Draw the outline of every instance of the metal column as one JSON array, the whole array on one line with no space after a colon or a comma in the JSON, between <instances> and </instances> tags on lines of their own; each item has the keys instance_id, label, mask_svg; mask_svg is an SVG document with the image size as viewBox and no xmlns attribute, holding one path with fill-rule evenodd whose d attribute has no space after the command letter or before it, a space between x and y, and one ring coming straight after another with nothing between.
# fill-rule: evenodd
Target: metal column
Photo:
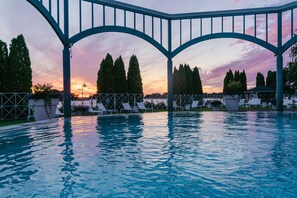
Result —
<instances>
[{"instance_id":1,"label":"metal column","mask_svg":"<svg viewBox=\"0 0 297 198\"><path fill-rule=\"evenodd\" d=\"M278 111L283 111L283 65L282 46L282 12L279 12L278 15L278 45L277 64L277 74L276 91L277 110Z\"/></svg>"},{"instance_id":2,"label":"metal column","mask_svg":"<svg viewBox=\"0 0 297 198\"><path fill-rule=\"evenodd\" d=\"M172 74L173 68L173 63L171 58L169 58L167 64L168 80L168 105L167 103L168 107L168 111L170 112L173 111L173 72Z\"/></svg>"},{"instance_id":3,"label":"metal column","mask_svg":"<svg viewBox=\"0 0 297 198\"><path fill-rule=\"evenodd\" d=\"M277 57L277 71L276 94L277 107L277 111L283 111L283 58L282 54L278 54Z\"/></svg>"},{"instance_id":4,"label":"metal column","mask_svg":"<svg viewBox=\"0 0 297 198\"><path fill-rule=\"evenodd\" d=\"M65 0L64 3L64 32L66 39L67 37L67 42L68 43L64 44L63 55L63 91L64 109L64 117L71 117L71 84L70 65L70 46L71 48L69 41L69 0Z\"/></svg>"},{"instance_id":5,"label":"metal column","mask_svg":"<svg viewBox=\"0 0 297 198\"><path fill-rule=\"evenodd\" d=\"M71 117L71 84L70 65L70 50L69 46L64 46L63 55L63 89L64 89L63 93L64 107L64 117Z\"/></svg>"},{"instance_id":6,"label":"metal column","mask_svg":"<svg viewBox=\"0 0 297 198\"><path fill-rule=\"evenodd\" d=\"M168 89L167 102L168 110L169 112L173 111L173 70L172 53L172 21L170 20L168 20L168 49L169 53L167 57L168 58L167 65L167 71Z\"/></svg>"}]
</instances>

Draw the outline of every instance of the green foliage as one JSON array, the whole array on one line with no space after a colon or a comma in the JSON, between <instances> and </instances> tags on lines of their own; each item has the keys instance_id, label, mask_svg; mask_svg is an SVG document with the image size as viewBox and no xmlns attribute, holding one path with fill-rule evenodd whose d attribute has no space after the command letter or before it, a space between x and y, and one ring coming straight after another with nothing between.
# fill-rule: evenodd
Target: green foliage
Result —
<instances>
[{"instance_id":1,"label":"green foliage","mask_svg":"<svg viewBox=\"0 0 297 198\"><path fill-rule=\"evenodd\" d=\"M193 78L193 93L196 94L203 94L203 91L202 84L200 76L198 67L195 67L193 70L192 76Z\"/></svg>"},{"instance_id":2,"label":"green foliage","mask_svg":"<svg viewBox=\"0 0 297 198\"><path fill-rule=\"evenodd\" d=\"M7 91L14 92L31 92L32 82L32 74L31 63L29 55L29 51L26 45L23 35L20 35L16 38L12 39L10 47L9 60L8 75L10 81L9 86Z\"/></svg>"},{"instance_id":3,"label":"green foliage","mask_svg":"<svg viewBox=\"0 0 297 198\"><path fill-rule=\"evenodd\" d=\"M176 67L174 67L173 78L173 93L176 94L177 94L179 90L178 77L179 73L178 75L178 69L177 71Z\"/></svg>"},{"instance_id":4,"label":"green foliage","mask_svg":"<svg viewBox=\"0 0 297 198\"><path fill-rule=\"evenodd\" d=\"M234 81L234 78L232 70L230 69L226 74L225 78L224 79L223 93L225 93L229 92L229 90L228 86L227 86L229 82Z\"/></svg>"},{"instance_id":5,"label":"green foliage","mask_svg":"<svg viewBox=\"0 0 297 198\"><path fill-rule=\"evenodd\" d=\"M266 79L266 86L269 87L276 88L276 71L268 71Z\"/></svg>"},{"instance_id":6,"label":"green foliage","mask_svg":"<svg viewBox=\"0 0 297 198\"><path fill-rule=\"evenodd\" d=\"M134 54L130 59L129 64L128 72L127 77L127 83L128 93L135 94L143 94L143 87L142 80L140 72L139 65L137 58Z\"/></svg>"},{"instance_id":7,"label":"green foliage","mask_svg":"<svg viewBox=\"0 0 297 198\"><path fill-rule=\"evenodd\" d=\"M37 100L41 99L48 100L55 98L59 98L61 96L61 92L60 92L51 88L54 86L50 83L46 83L42 84L38 83L37 84L33 86L33 92L32 99Z\"/></svg>"},{"instance_id":8,"label":"green foliage","mask_svg":"<svg viewBox=\"0 0 297 198\"><path fill-rule=\"evenodd\" d=\"M119 58L115 60L114 67L114 92L117 93L127 93L127 85L125 69L124 63L121 56Z\"/></svg>"},{"instance_id":9,"label":"green foliage","mask_svg":"<svg viewBox=\"0 0 297 198\"><path fill-rule=\"evenodd\" d=\"M297 87L297 44L295 44L291 49L290 54L291 59L292 57L292 61L288 63L287 73L286 76L289 84L291 88L296 89Z\"/></svg>"},{"instance_id":10,"label":"green foliage","mask_svg":"<svg viewBox=\"0 0 297 198\"><path fill-rule=\"evenodd\" d=\"M229 94L234 92L234 90L230 90L229 83L232 82L230 85L233 86L234 82L239 82L240 86L236 91L237 94L240 94L247 90L247 79L245 71L241 72L238 70L237 72L235 69L234 76L232 70L230 69L226 74L226 75L224 79L223 93L225 94Z\"/></svg>"},{"instance_id":11,"label":"green foliage","mask_svg":"<svg viewBox=\"0 0 297 198\"><path fill-rule=\"evenodd\" d=\"M185 76L186 82L186 94L192 94L194 93L193 84L193 80L192 71L189 65L185 64L184 67Z\"/></svg>"},{"instance_id":12,"label":"green foliage","mask_svg":"<svg viewBox=\"0 0 297 198\"><path fill-rule=\"evenodd\" d=\"M57 98L58 98L61 96L61 92L56 91L58 90L54 90L52 89L53 85L51 83L47 83L41 84L37 83L37 84L33 86L33 92L32 99L37 100L43 99L44 101L44 107L48 117L50 118L51 116L50 112L52 112L51 105L52 107L52 99Z\"/></svg>"},{"instance_id":13,"label":"green foliage","mask_svg":"<svg viewBox=\"0 0 297 198\"><path fill-rule=\"evenodd\" d=\"M265 82L264 75L262 73L258 72L257 74L256 81L256 87L263 86L265 86Z\"/></svg>"},{"instance_id":14,"label":"green foliage","mask_svg":"<svg viewBox=\"0 0 297 198\"><path fill-rule=\"evenodd\" d=\"M114 84L113 75L114 69L112 56L109 54L107 54L105 58L106 59L103 59L100 65L100 68L98 72L97 83L97 93L114 93Z\"/></svg>"},{"instance_id":15,"label":"green foliage","mask_svg":"<svg viewBox=\"0 0 297 198\"><path fill-rule=\"evenodd\" d=\"M240 74L239 70L236 71L235 69L234 76L234 80L237 81L241 81L240 78Z\"/></svg>"},{"instance_id":16,"label":"green foliage","mask_svg":"<svg viewBox=\"0 0 297 198\"><path fill-rule=\"evenodd\" d=\"M247 91L247 79L245 71L243 70L244 71L240 73L240 81L242 86L241 91L242 93L246 91Z\"/></svg>"},{"instance_id":17,"label":"green foliage","mask_svg":"<svg viewBox=\"0 0 297 198\"><path fill-rule=\"evenodd\" d=\"M174 68L173 77L173 88L174 94L202 94L202 85L200 77L198 68L197 67L192 71L189 65L185 64L183 66L181 63L178 69Z\"/></svg>"},{"instance_id":18,"label":"green foliage","mask_svg":"<svg viewBox=\"0 0 297 198\"><path fill-rule=\"evenodd\" d=\"M230 81L227 85L228 91L225 93L230 94L240 94L241 92L242 85L240 81L237 81L234 80Z\"/></svg>"},{"instance_id":19,"label":"green foliage","mask_svg":"<svg viewBox=\"0 0 297 198\"><path fill-rule=\"evenodd\" d=\"M9 80L7 72L8 62L8 53L7 44L4 42L0 40L0 92L6 92L8 90Z\"/></svg>"}]
</instances>

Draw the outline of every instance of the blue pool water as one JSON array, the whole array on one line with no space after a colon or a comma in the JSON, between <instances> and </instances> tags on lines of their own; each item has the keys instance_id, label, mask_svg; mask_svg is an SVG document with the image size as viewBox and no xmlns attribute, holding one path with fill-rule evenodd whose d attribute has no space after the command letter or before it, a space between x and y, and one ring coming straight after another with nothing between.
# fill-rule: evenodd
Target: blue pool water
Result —
<instances>
[{"instance_id":1,"label":"blue pool water","mask_svg":"<svg viewBox=\"0 0 297 198\"><path fill-rule=\"evenodd\" d=\"M0 197L297 197L297 113L254 112L242 113L204 112L202 113L152 113L113 118L109 117L102 118L92 117L75 117L70 120L63 120L43 125L35 125L16 131L0 132Z\"/></svg>"}]
</instances>

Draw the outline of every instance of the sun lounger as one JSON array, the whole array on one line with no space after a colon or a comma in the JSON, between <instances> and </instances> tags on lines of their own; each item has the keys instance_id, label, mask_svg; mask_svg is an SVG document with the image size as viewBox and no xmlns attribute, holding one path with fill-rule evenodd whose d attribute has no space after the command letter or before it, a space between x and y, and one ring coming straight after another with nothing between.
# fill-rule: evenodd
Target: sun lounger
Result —
<instances>
[{"instance_id":1,"label":"sun lounger","mask_svg":"<svg viewBox=\"0 0 297 198\"><path fill-rule=\"evenodd\" d=\"M105 114L109 112L112 114L112 110L107 110L103 104L101 103L97 103L97 108L98 106L99 115L102 111L102 114Z\"/></svg>"},{"instance_id":2,"label":"sun lounger","mask_svg":"<svg viewBox=\"0 0 297 198\"><path fill-rule=\"evenodd\" d=\"M146 108L143 102L137 102L138 109L143 111L146 112L148 110L152 110L153 112L153 109L151 108Z\"/></svg>"},{"instance_id":3,"label":"sun lounger","mask_svg":"<svg viewBox=\"0 0 297 198\"><path fill-rule=\"evenodd\" d=\"M121 112L124 111L132 113L132 109L130 105L128 104L130 103L122 103L123 109L121 109Z\"/></svg>"},{"instance_id":4,"label":"sun lounger","mask_svg":"<svg viewBox=\"0 0 297 198\"><path fill-rule=\"evenodd\" d=\"M180 109L182 109L182 106L178 106L176 101L173 101L173 107L175 110Z\"/></svg>"},{"instance_id":5,"label":"sun lounger","mask_svg":"<svg viewBox=\"0 0 297 198\"><path fill-rule=\"evenodd\" d=\"M249 108L254 107L260 107L261 105L261 99L257 98L254 98L250 99L246 104L245 102L244 106Z\"/></svg>"}]
</instances>

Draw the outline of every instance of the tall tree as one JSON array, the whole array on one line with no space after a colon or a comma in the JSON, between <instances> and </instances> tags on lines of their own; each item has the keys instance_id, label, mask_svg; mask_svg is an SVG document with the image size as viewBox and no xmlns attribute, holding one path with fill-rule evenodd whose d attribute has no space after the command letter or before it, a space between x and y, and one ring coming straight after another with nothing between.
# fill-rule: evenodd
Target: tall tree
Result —
<instances>
[{"instance_id":1,"label":"tall tree","mask_svg":"<svg viewBox=\"0 0 297 198\"><path fill-rule=\"evenodd\" d=\"M32 74L31 63L29 55L29 51L26 45L23 35L20 35L16 38L12 39L10 47L9 60L8 74L10 81L9 90L7 91L27 92L31 92L32 82Z\"/></svg>"},{"instance_id":2,"label":"tall tree","mask_svg":"<svg viewBox=\"0 0 297 198\"><path fill-rule=\"evenodd\" d=\"M194 94L203 94L202 84L200 76L198 67L195 67L193 70L192 77L193 75L193 90Z\"/></svg>"},{"instance_id":3,"label":"tall tree","mask_svg":"<svg viewBox=\"0 0 297 198\"><path fill-rule=\"evenodd\" d=\"M242 86L241 91L242 92L247 91L247 79L246 74L244 69L243 72L240 73L240 81Z\"/></svg>"},{"instance_id":4,"label":"tall tree","mask_svg":"<svg viewBox=\"0 0 297 198\"><path fill-rule=\"evenodd\" d=\"M234 80L236 81L240 81L240 71L238 70L236 71L235 69L234 76Z\"/></svg>"},{"instance_id":5,"label":"tall tree","mask_svg":"<svg viewBox=\"0 0 297 198\"><path fill-rule=\"evenodd\" d=\"M258 71L256 78L256 87L263 86L265 86L265 79L263 74L259 72Z\"/></svg>"},{"instance_id":6,"label":"tall tree","mask_svg":"<svg viewBox=\"0 0 297 198\"><path fill-rule=\"evenodd\" d=\"M178 85L179 87L178 82L178 69L177 71L176 67L174 67L173 78L173 92L174 94L178 94Z\"/></svg>"},{"instance_id":7,"label":"tall tree","mask_svg":"<svg viewBox=\"0 0 297 198\"><path fill-rule=\"evenodd\" d=\"M268 71L266 79L266 86L269 87L276 88L276 71Z\"/></svg>"},{"instance_id":8,"label":"tall tree","mask_svg":"<svg viewBox=\"0 0 297 198\"><path fill-rule=\"evenodd\" d=\"M223 91L224 93L228 93L229 91L229 90L228 86L229 82L234 81L234 78L232 70L230 69L226 74L225 79L224 77L224 82Z\"/></svg>"},{"instance_id":9,"label":"tall tree","mask_svg":"<svg viewBox=\"0 0 297 198\"><path fill-rule=\"evenodd\" d=\"M194 93L193 86L193 80L192 71L189 65L185 64L184 67L185 74L186 78L186 92L184 93L188 94L192 94Z\"/></svg>"},{"instance_id":10,"label":"tall tree","mask_svg":"<svg viewBox=\"0 0 297 198\"><path fill-rule=\"evenodd\" d=\"M0 40L0 92L6 92L7 90L7 86L9 82L9 79L7 75L8 59L8 53L7 44L4 42Z\"/></svg>"},{"instance_id":11,"label":"tall tree","mask_svg":"<svg viewBox=\"0 0 297 198\"><path fill-rule=\"evenodd\" d=\"M178 86L177 93L180 94L185 94L187 89L186 79L185 68L184 70L184 65L180 64L178 71L178 76L177 80Z\"/></svg>"},{"instance_id":12,"label":"tall tree","mask_svg":"<svg viewBox=\"0 0 297 198\"><path fill-rule=\"evenodd\" d=\"M128 72L127 77L127 81L128 93L137 94L143 94L143 87L142 80L139 67L139 63L137 57L134 55L130 58Z\"/></svg>"},{"instance_id":13,"label":"tall tree","mask_svg":"<svg viewBox=\"0 0 297 198\"><path fill-rule=\"evenodd\" d=\"M97 93L114 93L114 88L113 71L114 71L113 66L113 60L111 55L109 54L107 54L105 58L106 59L103 59L100 65L100 68L98 72L97 83Z\"/></svg>"},{"instance_id":14,"label":"tall tree","mask_svg":"<svg viewBox=\"0 0 297 198\"><path fill-rule=\"evenodd\" d=\"M286 76L289 84L291 88L296 89L297 87L297 44L296 44L291 48L290 52L290 56L292 59L292 61L288 63L287 73Z\"/></svg>"},{"instance_id":15,"label":"tall tree","mask_svg":"<svg viewBox=\"0 0 297 198\"><path fill-rule=\"evenodd\" d=\"M121 56L115 60L114 67L114 92L117 93L127 93L127 85L125 69L124 63Z\"/></svg>"}]
</instances>

